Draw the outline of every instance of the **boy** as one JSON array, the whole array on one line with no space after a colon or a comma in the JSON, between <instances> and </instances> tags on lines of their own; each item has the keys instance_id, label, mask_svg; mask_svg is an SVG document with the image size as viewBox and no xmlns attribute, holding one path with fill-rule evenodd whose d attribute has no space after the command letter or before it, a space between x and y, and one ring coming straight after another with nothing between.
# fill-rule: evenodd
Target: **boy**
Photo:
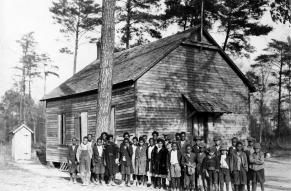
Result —
<instances>
[{"instance_id":1,"label":"boy","mask_svg":"<svg viewBox=\"0 0 291 191\"><path fill-rule=\"evenodd\" d=\"M247 140L247 146L243 148L243 149L246 154L248 160L248 164L250 162L249 159L250 155L254 152L254 148L253 147L255 139L252 137L248 137ZM250 185L251 185L252 176L250 171L248 171L247 174L247 190L250 191L251 189Z\"/></svg>"},{"instance_id":2,"label":"boy","mask_svg":"<svg viewBox=\"0 0 291 191\"><path fill-rule=\"evenodd\" d=\"M80 172L82 181L84 186L89 185L90 177L90 170L92 154L92 148L88 143L88 138L86 135L83 139L83 141L79 147L78 147L76 155L77 157L77 159L80 164Z\"/></svg>"},{"instance_id":3,"label":"boy","mask_svg":"<svg viewBox=\"0 0 291 191\"><path fill-rule=\"evenodd\" d=\"M105 147L104 154L105 159L106 171L109 177L108 176L109 180L108 185L116 186L115 185L115 176L118 170L119 158L119 150L118 146L114 143L113 136L114 135L108 135L107 138L107 143Z\"/></svg>"},{"instance_id":4,"label":"boy","mask_svg":"<svg viewBox=\"0 0 291 191\"><path fill-rule=\"evenodd\" d=\"M230 173L230 157L227 153L227 149L228 150L226 145L222 145L220 148L220 154L217 158L217 169L219 169L219 177L220 191L224 191L224 183L226 186L226 191L229 191Z\"/></svg>"},{"instance_id":5,"label":"boy","mask_svg":"<svg viewBox=\"0 0 291 191\"><path fill-rule=\"evenodd\" d=\"M248 162L246 154L243 151L243 146L242 142L237 142L236 147L236 149L231 156L230 163L230 170L232 173L233 178L234 182L234 191L240 191L245 189L245 185L247 184L247 176L246 174L248 170Z\"/></svg>"},{"instance_id":6,"label":"boy","mask_svg":"<svg viewBox=\"0 0 291 191\"><path fill-rule=\"evenodd\" d=\"M181 171L182 157L183 157L181 152L182 151L178 150L178 144L175 142L173 142L172 145L172 149L169 153L168 151L168 160L167 167L169 174L170 172L171 182L172 183L171 187L174 191L178 191L176 190L180 189L180 183Z\"/></svg>"},{"instance_id":7,"label":"boy","mask_svg":"<svg viewBox=\"0 0 291 191\"><path fill-rule=\"evenodd\" d=\"M256 191L257 186L257 182L259 182L261 187L261 190L264 191L264 184L265 180L264 169L264 154L261 150L261 147L259 143L256 143L254 146L254 153L250 154L249 158L250 164L250 168L252 180L252 191Z\"/></svg>"},{"instance_id":8,"label":"boy","mask_svg":"<svg viewBox=\"0 0 291 191\"><path fill-rule=\"evenodd\" d=\"M217 159L215 155L215 151L216 151L214 147L212 147L208 149L208 153L206 157L204 159L202 165L203 172L207 178L207 186L209 190L210 191L212 191L214 186L214 190L217 190L218 185L217 184Z\"/></svg>"},{"instance_id":9,"label":"boy","mask_svg":"<svg viewBox=\"0 0 291 191\"><path fill-rule=\"evenodd\" d=\"M104 152L104 148L103 143L101 138L98 138L96 143L94 144L93 149L92 164L93 162L93 171L95 175L95 184L104 184L104 180L105 166Z\"/></svg>"},{"instance_id":10,"label":"boy","mask_svg":"<svg viewBox=\"0 0 291 191\"><path fill-rule=\"evenodd\" d=\"M74 184L78 182L76 182L77 168L77 159L76 155L78 147L77 143L77 139L76 138L72 138L72 144L73 145L69 146L68 150L68 154L67 159L69 168L70 178L70 183L72 183L73 182Z\"/></svg>"},{"instance_id":11,"label":"boy","mask_svg":"<svg viewBox=\"0 0 291 191\"><path fill-rule=\"evenodd\" d=\"M135 173L139 178L139 185L145 186L146 167L147 155L147 146L145 145L145 141L142 136L141 138L140 136L139 141L139 145L136 150L135 165Z\"/></svg>"},{"instance_id":12,"label":"boy","mask_svg":"<svg viewBox=\"0 0 291 191\"><path fill-rule=\"evenodd\" d=\"M191 145L187 145L186 148L186 152L184 155L182 162L182 166L184 166L184 178L185 190L187 191L194 190L195 186L195 177L196 159L196 154L192 152L192 148Z\"/></svg>"},{"instance_id":13,"label":"boy","mask_svg":"<svg viewBox=\"0 0 291 191\"><path fill-rule=\"evenodd\" d=\"M129 142L129 139L127 138L126 137L123 141L123 143L120 148L120 160L121 168L122 180L125 181L121 184L124 185L124 184L129 187L130 175L132 171L132 157L133 151L132 147Z\"/></svg>"},{"instance_id":14,"label":"boy","mask_svg":"<svg viewBox=\"0 0 291 191\"><path fill-rule=\"evenodd\" d=\"M206 155L205 151L206 147L205 143L201 142L200 142L198 146L199 146L199 151L196 155L196 161L195 178L195 187L197 191L198 189L202 190L202 188L206 189L205 178L204 174L203 173L202 165L203 161L206 156Z\"/></svg>"}]
</instances>

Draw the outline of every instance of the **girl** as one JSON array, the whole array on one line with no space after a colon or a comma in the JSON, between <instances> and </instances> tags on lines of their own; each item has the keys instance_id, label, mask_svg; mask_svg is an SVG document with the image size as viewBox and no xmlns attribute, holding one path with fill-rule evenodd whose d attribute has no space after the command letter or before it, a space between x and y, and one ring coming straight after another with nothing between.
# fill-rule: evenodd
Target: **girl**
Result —
<instances>
[{"instance_id":1,"label":"girl","mask_svg":"<svg viewBox=\"0 0 291 191\"><path fill-rule=\"evenodd\" d=\"M147 155L147 148L145 144L145 141L142 136L141 138L140 136L139 141L139 145L136 150L135 161L135 174L138 176L139 180L139 185L145 186L146 167Z\"/></svg>"},{"instance_id":2,"label":"girl","mask_svg":"<svg viewBox=\"0 0 291 191\"><path fill-rule=\"evenodd\" d=\"M122 179L124 182L122 185L125 183L126 186L131 186L129 185L131 170L132 172L132 156L133 152L132 147L129 142L129 139L124 137L123 144L120 148L120 161L121 169Z\"/></svg>"},{"instance_id":3,"label":"girl","mask_svg":"<svg viewBox=\"0 0 291 191\"><path fill-rule=\"evenodd\" d=\"M248 163L246 154L242 151L243 147L243 146L242 142L237 142L236 147L236 149L231 156L230 163L230 170L233 174L234 182L234 186L235 190L233 191L244 191L245 187L245 186L247 183L247 179Z\"/></svg>"},{"instance_id":4,"label":"girl","mask_svg":"<svg viewBox=\"0 0 291 191\"><path fill-rule=\"evenodd\" d=\"M147 169L148 181L148 185L151 186L154 182L154 177L152 175L152 157L151 159L153 149L155 148L155 144L153 138L150 138L149 141L149 145L147 149Z\"/></svg>"},{"instance_id":5,"label":"girl","mask_svg":"<svg viewBox=\"0 0 291 191\"><path fill-rule=\"evenodd\" d=\"M104 180L105 166L104 151L104 147L101 138L98 138L96 143L94 144L93 149L92 164L93 162L93 171L95 175L95 184L104 184Z\"/></svg>"},{"instance_id":6,"label":"girl","mask_svg":"<svg viewBox=\"0 0 291 191\"><path fill-rule=\"evenodd\" d=\"M132 168L133 168L131 173L133 173L131 178L133 181L133 185L135 185L136 187L137 183L137 174L134 172L136 172L135 169L136 164L135 166L136 152L136 150L138 146L138 141L137 137L133 137L132 142L132 148L133 152L132 157Z\"/></svg>"},{"instance_id":7,"label":"girl","mask_svg":"<svg viewBox=\"0 0 291 191\"><path fill-rule=\"evenodd\" d=\"M186 153L185 153L182 161L182 165L183 165L185 170L184 171L184 180L185 190L194 190L195 188L195 177L196 159L196 154L192 152L192 148L191 145L187 145L185 151L186 149Z\"/></svg>"},{"instance_id":8,"label":"girl","mask_svg":"<svg viewBox=\"0 0 291 191\"><path fill-rule=\"evenodd\" d=\"M165 149L164 141L161 139L157 139L157 146L153 149L151 158L152 166L152 172L155 177L154 187L157 188L161 189L163 187L165 190L166 188L166 182L167 170L168 152L166 148Z\"/></svg>"},{"instance_id":9,"label":"girl","mask_svg":"<svg viewBox=\"0 0 291 191\"><path fill-rule=\"evenodd\" d=\"M115 176L118 170L119 158L119 149L117 145L113 142L113 135L108 135L107 138L107 143L105 146L104 154L106 169L105 167L108 177L108 184L113 186L117 185L115 183Z\"/></svg>"},{"instance_id":10,"label":"girl","mask_svg":"<svg viewBox=\"0 0 291 191\"><path fill-rule=\"evenodd\" d=\"M84 186L89 185L90 177L90 170L92 154L92 148L88 143L88 139L86 135L83 139L83 141L79 147L78 146L76 157L77 155L77 159L80 164L80 172L82 181Z\"/></svg>"},{"instance_id":11,"label":"girl","mask_svg":"<svg viewBox=\"0 0 291 191\"><path fill-rule=\"evenodd\" d=\"M183 157L181 152L182 151L178 150L178 144L175 142L172 143L172 148L171 152L168 152L168 166L167 168L170 174L171 180L171 186L174 191L180 189L181 168L182 158Z\"/></svg>"}]
</instances>

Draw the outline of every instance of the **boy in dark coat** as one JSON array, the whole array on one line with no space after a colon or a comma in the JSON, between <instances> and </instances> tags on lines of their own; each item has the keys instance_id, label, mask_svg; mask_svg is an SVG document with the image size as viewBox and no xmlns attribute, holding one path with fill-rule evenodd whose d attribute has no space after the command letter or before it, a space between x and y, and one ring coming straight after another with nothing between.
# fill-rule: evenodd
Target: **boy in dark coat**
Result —
<instances>
[{"instance_id":1,"label":"boy in dark coat","mask_svg":"<svg viewBox=\"0 0 291 191\"><path fill-rule=\"evenodd\" d=\"M229 191L230 173L230 157L227 153L227 149L228 150L226 145L222 145L220 149L220 153L221 152L219 156L217 156L217 169L219 169L219 177L220 191L224 191L224 183L226 186L226 191Z\"/></svg>"},{"instance_id":2,"label":"boy in dark coat","mask_svg":"<svg viewBox=\"0 0 291 191\"><path fill-rule=\"evenodd\" d=\"M121 144L120 151L120 162L121 168L122 180L124 180L126 186L129 186L130 176L130 175L132 171L132 159L133 151L132 147L129 142L129 139L127 138L125 138L122 145ZM123 182L122 185L124 184Z\"/></svg>"},{"instance_id":3,"label":"boy in dark coat","mask_svg":"<svg viewBox=\"0 0 291 191\"><path fill-rule=\"evenodd\" d=\"M184 168L184 182L185 190L194 190L195 188L195 177L196 159L196 154L192 152L192 148L191 145L188 145L186 148L186 152L182 160L182 165Z\"/></svg>"},{"instance_id":4,"label":"boy in dark coat","mask_svg":"<svg viewBox=\"0 0 291 191\"><path fill-rule=\"evenodd\" d=\"M205 153L206 147L205 143L201 142L199 144L199 151L196 155L196 161L195 178L195 187L197 191L198 189L202 190L202 188L206 189L205 177L203 171L202 165L203 161L206 156L206 151Z\"/></svg>"},{"instance_id":5,"label":"boy in dark coat","mask_svg":"<svg viewBox=\"0 0 291 191\"><path fill-rule=\"evenodd\" d=\"M151 158L152 166L152 172L155 177L154 187L159 189L163 187L165 190L166 186L167 167L167 162L168 152L166 148L165 147L164 142L162 139L158 139L157 142L157 146L153 149Z\"/></svg>"},{"instance_id":6,"label":"boy in dark coat","mask_svg":"<svg viewBox=\"0 0 291 191\"><path fill-rule=\"evenodd\" d=\"M105 166L104 149L103 143L101 138L98 138L96 143L93 146L93 153L92 158L93 170L95 177L95 183L97 184L102 183L100 184L104 184L104 180Z\"/></svg>"},{"instance_id":7,"label":"boy in dark coat","mask_svg":"<svg viewBox=\"0 0 291 191\"><path fill-rule=\"evenodd\" d=\"M70 182L76 183L77 167L77 159L76 155L78 147L77 143L77 139L76 138L72 138L72 144L73 145L69 146L68 150L68 154L67 159L69 168L70 178Z\"/></svg>"},{"instance_id":8,"label":"boy in dark coat","mask_svg":"<svg viewBox=\"0 0 291 191\"><path fill-rule=\"evenodd\" d=\"M108 139L107 143L105 147L104 154L105 159L106 171L109 177L109 184L112 184L110 185L115 186L115 176L118 171L119 157L119 149L117 145L113 142L113 137L112 135L108 135L107 138Z\"/></svg>"},{"instance_id":9,"label":"boy in dark coat","mask_svg":"<svg viewBox=\"0 0 291 191\"><path fill-rule=\"evenodd\" d=\"M169 153L168 151L168 157L167 168L170 174L171 180L171 184L172 182L171 188L174 190L178 190L180 187L181 168L182 161L183 155L182 157L182 153L179 149L178 151L178 146L176 142L173 142L172 145L172 149Z\"/></svg>"},{"instance_id":10,"label":"boy in dark coat","mask_svg":"<svg viewBox=\"0 0 291 191\"><path fill-rule=\"evenodd\" d=\"M204 159L202 164L202 168L205 175L207 179L207 186L209 191L212 191L214 186L214 190L217 190L218 185L217 184L217 170L218 172L217 165L217 159L215 155L215 149L216 148L212 147L208 149L208 153L206 157Z\"/></svg>"}]
</instances>

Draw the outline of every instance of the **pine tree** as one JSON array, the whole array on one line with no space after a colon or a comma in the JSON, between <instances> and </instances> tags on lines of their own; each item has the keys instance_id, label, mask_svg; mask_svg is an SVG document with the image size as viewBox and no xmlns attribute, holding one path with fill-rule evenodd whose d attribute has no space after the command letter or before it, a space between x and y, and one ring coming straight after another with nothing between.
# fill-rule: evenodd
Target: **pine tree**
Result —
<instances>
[{"instance_id":1,"label":"pine tree","mask_svg":"<svg viewBox=\"0 0 291 191\"><path fill-rule=\"evenodd\" d=\"M77 56L81 38L85 36L88 32L95 30L97 26L101 24L101 17L100 19L101 10L100 6L93 0L60 0L53 2L53 6L49 10L53 14L53 18L55 22L61 26L60 32L64 34L69 40L74 39L74 53L68 47L61 48L60 52L65 53L74 54L73 74L76 74Z\"/></svg>"},{"instance_id":2,"label":"pine tree","mask_svg":"<svg viewBox=\"0 0 291 191\"><path fill-rule=\"evenodd\" d=\"M291 24L291 1L289 0L275 0L271 3L270 7L271 6L270 12L271 14L272 20L276 22L280 22L284 24L287 23Z\"/></svg>"},{"instance_id":3,"label":"pine tree","mask_svg":"<svg viewBox=\"0 0 291 191\"><path fill-rule=\"evenodd\" d=\"M154 13L150 9L156 9L159 5L160 0L124 0L126 1L121 1L117 9L118 13L118 22L122 24L122 28L118 31L122 34L121 38L121 42L125 44L126 48L127 49L133 46L139 45L144 43L148 41L143 35L148 34L154 38L161 38L161 34L158 29L159 25L159 15Z\"/></svg>"}]
</instances>

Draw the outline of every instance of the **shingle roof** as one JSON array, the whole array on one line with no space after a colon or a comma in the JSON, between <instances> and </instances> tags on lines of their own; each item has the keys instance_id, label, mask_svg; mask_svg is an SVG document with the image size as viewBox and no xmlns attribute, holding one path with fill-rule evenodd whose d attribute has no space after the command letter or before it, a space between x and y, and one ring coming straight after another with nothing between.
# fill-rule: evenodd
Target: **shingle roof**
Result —
<instances>
[{"instance_id":1,"label":"shingle roof","mask_svg":"<svg viewBox=\"0 0 291 191\"><path fill-rule=\"evenodd\" d=\"M125 50L114 54L113 80L113 84L118 84L124 82L130 81L134 81L146 72L150 68L158 62L177 47L184 41L197 31L198 27L197 27L176 34L150 43ZM44 96L42 100L46 100L56 98L82 93L98 89L98 87L100 60L96 60L74 75L59 86L53 90L48 94ZM242 73L239 70L235 65L233 70L238 70L237 72L243 80L247 83L249 83ZM204 31L205 35L210 37L210 40L214 40L210 36L208 32Z\"/></svg>"},{"instance_id":2,"label":"shingle roof","mask_svg":"<svg viewBox=\"0 0 291 191\"><path fill-rule=\"evenodd\" d=\"M188 93L183 94L183 95L194 108L197 112L217 113L231 113L231 112L225 104L223 104L223 101L218 98L220 97L215 97L209 94L209 95L202 92L195 92L195 94L186 94Z\"/></svg>"}]
</instances>

